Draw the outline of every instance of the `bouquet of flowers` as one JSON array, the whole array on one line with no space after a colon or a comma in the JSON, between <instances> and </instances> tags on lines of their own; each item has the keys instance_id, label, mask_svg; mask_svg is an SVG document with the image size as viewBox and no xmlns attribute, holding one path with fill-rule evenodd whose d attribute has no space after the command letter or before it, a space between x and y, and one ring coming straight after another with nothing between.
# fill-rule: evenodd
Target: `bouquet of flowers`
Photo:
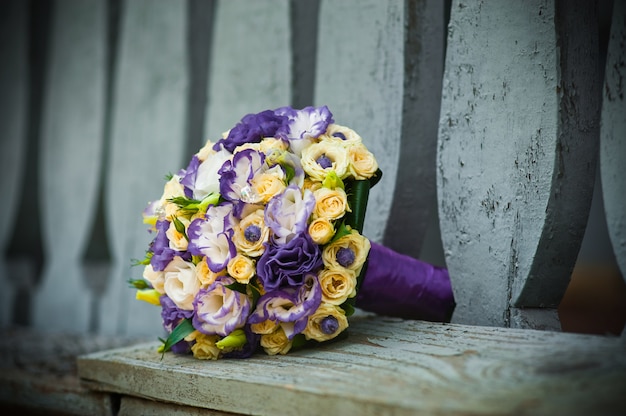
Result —
<instances>
[{"instance_id":1,"label":"bouquet of flowers","mask_svg":"<svg viewBox=\"0 0 626 416\"><path fill-rule=\"evenodd\" d=\"M168 334L161 347L161 352L192 353L195 358L247 357L261 349L268 354L283 354L301 345L334 339L345 331L359 294L366 309L389 314L398 306L396 290L406 290L406 273L412 274L420 262L372 243L361 234L369 190L382 176L376 160L353 129L335 123L327 106L298 109L287 107L247 115L215 143L209 142L194 155L186 168L169 177L160 199L150 203L144 212L144 220L155 234L144 259L138 262L145 266L142 279L130 281L137 290L137 298L160 306L164 327ZM443 283L443 295L428 296L426 307L450 313L451 292L445 269L429 267L414 290L424 292L424 278ZM368 288L360 294L371 249L376 256L396 256L402 268L395 270L385 268L375 271L386 263L381 257L374 268L376 276L368 279ZM435 313L434 320L447 319L440 313Z\"/></svg>"}]
</instances>

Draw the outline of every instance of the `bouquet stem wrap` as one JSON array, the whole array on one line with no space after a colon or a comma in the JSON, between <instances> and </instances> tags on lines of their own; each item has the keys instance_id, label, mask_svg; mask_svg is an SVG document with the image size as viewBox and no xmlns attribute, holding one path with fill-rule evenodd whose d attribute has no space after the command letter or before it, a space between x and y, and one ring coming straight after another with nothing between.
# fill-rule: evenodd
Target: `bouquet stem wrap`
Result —
<instances>
[{"instance_id":1,"label":"bouquet stem wrap","mask_svg":"<svg viewBox=\"0 0 626 416\"><path fill-rule=\"evenodd\" d=\"M450 278L447 269L435 266L406 255L401 254L379 244L372 242L366 270L356 298L356 307L371 312L383 315L394 316L409 319L417 319L449 323L455 304Z\"/></svg>"}]
</instances>

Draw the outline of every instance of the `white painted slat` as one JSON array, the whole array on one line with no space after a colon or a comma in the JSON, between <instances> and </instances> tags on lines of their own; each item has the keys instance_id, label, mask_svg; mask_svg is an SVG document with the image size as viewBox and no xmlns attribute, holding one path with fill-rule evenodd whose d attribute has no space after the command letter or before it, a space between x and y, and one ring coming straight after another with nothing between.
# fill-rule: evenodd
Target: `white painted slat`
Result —
<instances>
[{"instance_id":1,"label":"white painted slat","mask_svg":"<svg viewBox=\"0 0 626 416\"><path fill-rule=\"evenodd\" d=\"M615 1L613 11L613 16L607 58L603 92L601 139L600 152L600 169L606 218L609 234L617 262L622 274L626 279L626 176L624 172L626 153L626 63L623 59L626 55L626 4L622 1Z\"/></svg>"},{"instance_id":2,"label":"white painted slat","mask_svg":"<svg viewBox=\"0 0 626 416\"><path fill-rule=\"evenodd\" d=\"M163 359L156 351L157 343L142 344L127 348L100 352L78 358L78 375L94 389L142 398L241 414L270 415L410 415L577 414L622 414L626 394L626 359L624 339L521 329L435 324L419 321L405 321L380 317L353 319L346 339L312 348L276 356L256 355L249 359L208 361L167 353Z\"/></svg>"},{"instance_id":3,"label":"white painted slat","mask_svg":"<svg viewBox=\"0 0 626 416\"><path fill-rule=\"evenodd\" d=\"M214 142L221 138L221 133L233 127L244 115L291 104L291 54L289 44L289 0L270 0L259 2L253 2L238 0L216 2L215 23L209 73L207 114L205 121L205 139L210 139Z\"/></svg>"},{"instance_id":4,"label":"white painted slat","mask_svg":"<svg viewBox=\"0 0 626 416\"><path fill-rule=\"evenodd\" d=\"M161 322L158 308L134 299L134 291L129 288L127 282L129 278L141 278L143 269L139 267L131 267L131 259L143 257L153 236L147 233L147 226L142 223L142 212L149 201L160 198L167 174L177 172L182 166L185 147L185 128L188 82L186 34L187 1L158 1L143 0L123 2L120 40L114 78L111 150L107 172L106 199L106 219L114 262L107 290L100 309L101 327L104 333L120 333L152 335L160 334Z\"/></svg>"},{"instance_id":5,"label":"white painted slat","mask_svg":"<svg viewBox=\"0 0 626 416\"><path fill-rule=\"evenodd\" d=\"M583 235L592 192L597 147L599 96L597 67L597 35L592 29L595 24L593 3L573 2L559 12L555 8L555 1L536 1L521 3L512 1L485 3L452 2L439 134L437 182L442 238L457 303L453 322L505 326L532 322L515 311L516 319L511 321L511 307L556 308L567 286ZM546 322L555 321L553 312L547 312Z\"/></svg>"},{"instance_id":6,"label":"white painted slat","mask_svg":"<svg viewBox=\"0 0 626 416\"><path fill-rule=\"evenodd\" d=\"M400 145L402 113L404 72L404 1L381 2L376 0L351 0L338 2L322 1L320 7L315 94L315 105L328 105L337 123L351 128L361 135L367 147L374 153L383 172L383 178L370 194L365 222L364 235L377 242L381 242L389 214L395 186Z\"/></svg>"},{"instance_id":7,"label":"white painted slat","mask_svg":"<svg viewBox=\"0 0 626 416\"><path fill-rule=\"evenodd\" d=\"M21 172L26 159L26 137L28 78L28 26L27 3L19 1L1 2L0 9L0 54L0 83L2 91L0 95L0 164L6 174L0 175L0 187L3 197L3 202L0 206L0 247L4 248L8 243L17 213L20 189L23 185ZM14 292L14 279L10 275L2 252L0 259L0 328L10 324Z\"/></svg>"},{"instance_id":8,"label":"white painted slat","mask_svg":"<svg viewBox=\"0 0 626 416\"><path fill-rule=\"evenodd\" d=\"M104 112L106 25L106 1L86 2L78 0L62 0L55 3L52 24L49 70L45 79L44 109L40 157L42 193L42 234L47 262L44 269L43 278L34 302L34 327L41 329L86 332L89 315L89 295L80 272L79 260L88 238L89 227L95 212L96 194L101 155Z\"/></svg>"}]
</instances>

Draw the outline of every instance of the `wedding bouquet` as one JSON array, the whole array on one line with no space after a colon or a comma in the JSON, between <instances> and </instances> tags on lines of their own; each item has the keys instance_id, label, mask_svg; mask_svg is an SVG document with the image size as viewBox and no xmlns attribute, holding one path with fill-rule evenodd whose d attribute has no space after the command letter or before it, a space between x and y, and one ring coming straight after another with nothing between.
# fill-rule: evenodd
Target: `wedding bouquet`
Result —
<instances>
[{"instance_id":1,"label":"wedding bouquet","mask_svg":"<svg viewBox=\"0 0 626 416\"><path fill-rule=\"evenodd\" d=\"M355 131L335 123L328 107L296 109L285 107L247 115L215 143L209 142L194 155L186 168L169 177L160 199L150 203L144 212L144 220L155 234L144 259L137 262L145 266L142 279L130 281L137 290L137 298L160 306L164 328L169 334L160 348L161 352L191 353L197 358L248 357L260 348L270 355L283 354L303 344L328 341L344 333L355 305L378 313L409 315L416 311L420 319L447 320L454 304L446 271L399 254L369 241L361 234L369 190L382 176L376 160ZM374 256L373 277L363 277ZM416 281L406 278L416 272L422 276ZM410 295L411 290L423 298L423 303Z\"/></svg>"}]
</instances>

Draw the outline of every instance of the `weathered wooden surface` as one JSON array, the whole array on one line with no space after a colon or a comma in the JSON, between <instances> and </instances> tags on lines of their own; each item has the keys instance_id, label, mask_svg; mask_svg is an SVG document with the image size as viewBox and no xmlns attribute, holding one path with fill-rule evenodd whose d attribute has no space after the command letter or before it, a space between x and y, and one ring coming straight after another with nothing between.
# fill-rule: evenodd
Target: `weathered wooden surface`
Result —
<instances>
[{"instance_id":1,"label":"weathered wooden surface","mask_svg":"<svg viewBox=\"0 0 626 416\"><path fill-rule=\"evenodd\" d=\"M80 258L88 239L89 225L93 220L96 205L103 137L105 92L106 3L102 1L87 2L72 0L56 1L53 11L50 64L47 76L40 164L43 202L46 207L42 212L43 238L46 251L49 257L33 306L35 327L68 331L85 332L88 328L90 295L86 290L85 280L80 267ZM76 209L79 200L81 209Z\"/></svg>"},{"instance_id":2,"label":"weathered wooden surface","mask_svg":"<svg viewBox=\"0 0 626 416\"><path fill-rule=\"evenodd\" d=\"M616 1L614 5L612 25L607 56L603 97L600 155L601 163L600 168L606 217L610 237L618 264L624 278L626 277L626 177L623 170L626 153L626 87L626 6L624 1Z\"/></svg>"},{"instance_id":3,"label":"weathered wooden surface","mask_svg":"<svg viewBox=\"0 0 626 416\"><path fill-rule=\"evenodd\" d=\"M76 357L80 355L128 345L139 342L142 338L110 338L92 335L88 336L59 332L53 334L22 328L16 328L0 331L0 414L36 414L75 415L114 415L115 402L110 395L92 391L81 385L77 375Z\"/></svg>"},{"instance_id":4,"label":"weathered wooden surface","mask_svg":"<svg viewBox=\"0 0 626 416\"><path fill-rule=\"evenodd\" d=\"M291 352L285 356L268 356L261 354L247 360L200 361L187 356L168 354L161 360L154 342L80 357L78 362L79 376L90 388L189 406L248 414L269 415L279 414L292 415L347 414L372 415L453 414L544 414L554 415L621 414L626 404L626 338L587 336L543 331L428 323L420 321L405 321L380 317L366 317L353 320L347 339L315 348Z\"/></svg>"},{"instance_id":5,"label":"weathered wooden surface","mask_svg":"<svg viewBox=\"0 0 626 416\"><path fill-rule=\"evenodd\" d=\"M209 84L205 133L205 138L215 142L221 138L222 133L234 126L244 115L288 105L291 97L291 57L289 27L289 4L287 0L272 0L262 2L222 1L216 2L216 18L214 23L212 56L209 71Z\"/></svg>"},{"instance_id":6,"label":"weathered wooden surface","mask_svg":"<svg viewBox=\"0 0 626 416\"><path fill-rule=\"evenodd\" d=\"M126 283L129 278L140 278L143 270L139 267L131 269L131 258L142 258L152 238L142 220L141 213L150 201L160 198L167 173L175 173L184 166L185 128L188 81L188 63L185 45L187 2L157 2L138 0L122 3L119 48L113 88L113 105L110 152L106 169L106 224L114 262L99 313L101 331L108 334L138 334L159 333L161 325L158 313L135 300L133 292Z\"/></svg>"},{"instance_id":7,"label":"weathered wooden surface","mask_svg":"<svg viewBox=\"0 0 626 416\"><path fill-rule=\"evenodd\" d=\"M440 120L437 178L440 222L446 260L453 283L457 305L453 322L485 325L508 326L534 321L527 319L511 319L512 308L549 308L541 325L549 324L568 284L584 232L591 199L598 141L600 93L597 70L597 32L593 3L581 1L560 8L561 2L537 0L529 2L453 2L449 28Z\"/></svg>"},{"instance_id":8,"label":"weathered wooden surface","mask_svg":"<svg viewBox=\"0 0 626 416\"><path fill-rule=\"evenodd\" d=\"M0 68L0 85L2 89L0 96L0 164L5 172L15 172L13 174L0 175L0 187L5 202L0 205L0 247L6 247L18 208L20 190L23 184L23 176L15 173L21 171L26 159L26 136L28 113L28 54L26 53L28 42L27 22L28 18L26 2L3 2L0 6ZM9 269L4 256L0 256L0 320L0 327L6 326L12 319L13 296L18 282L8 273Z\"/></svg>"}]
</instances>

